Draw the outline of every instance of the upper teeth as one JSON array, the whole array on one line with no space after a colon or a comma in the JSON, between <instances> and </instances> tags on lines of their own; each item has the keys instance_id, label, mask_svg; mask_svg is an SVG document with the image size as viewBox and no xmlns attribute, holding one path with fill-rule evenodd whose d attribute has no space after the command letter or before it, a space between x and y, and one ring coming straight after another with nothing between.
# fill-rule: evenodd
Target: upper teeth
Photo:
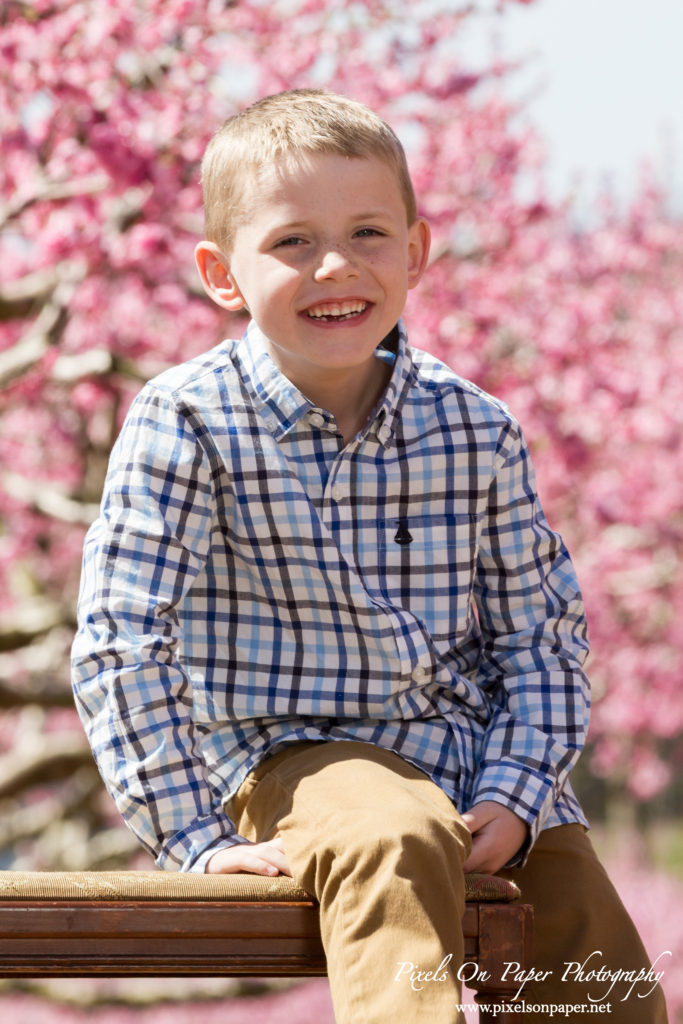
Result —
<instances>
[{"instance_id":1,"label":"upper teeth","mask_svg":"<svg viewBox=\"0 0 683 1024\"><path fill-rule=\"evenodd\" d=\"M307 310L307 314L312 317L337 316L341 316L363 312L368 303L361 301L346 301L348 302L326 304L313 306Z\"/></svg>"}]
</instances>

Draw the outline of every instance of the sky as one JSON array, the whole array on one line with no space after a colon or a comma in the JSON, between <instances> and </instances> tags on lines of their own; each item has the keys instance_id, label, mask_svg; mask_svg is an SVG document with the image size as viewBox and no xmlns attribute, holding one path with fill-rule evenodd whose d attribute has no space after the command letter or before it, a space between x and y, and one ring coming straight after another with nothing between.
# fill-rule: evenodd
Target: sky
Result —
<instances>
[{"instance_id":1,"label":"sky","mask_svg":"<svg viewBox=\"0 0 683 1024\"><path fill-rule=\"evenodd\" d=\"M525 99L525 107L547 144L549 189L554 199L573 194L578 201L592 199L606 181L617 198L626 200L638 185L643 161L649 161L672 197L672 208L683 213L683 0L538 0L531 4L507 4L501 17L477 19L470 39L465 41L469 56L485 58L496 46L503 57L527 58L524 71L516 73L506 86L507 93ZM481 0L475 5L484 13L495 5L492 0Z\"/></svg>"}]
</instances>

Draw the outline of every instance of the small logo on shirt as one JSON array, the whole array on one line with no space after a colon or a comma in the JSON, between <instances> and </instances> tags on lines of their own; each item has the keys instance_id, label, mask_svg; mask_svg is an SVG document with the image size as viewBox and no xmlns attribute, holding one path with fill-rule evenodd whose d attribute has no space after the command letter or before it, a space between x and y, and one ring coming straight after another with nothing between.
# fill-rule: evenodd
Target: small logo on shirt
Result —
<instances>
[{"instance_id":1,"label":"small logo on shirt","mask_svg":"<svg viewBox=\"0 0 683 1024\"><path fill-rule=\"evenodd\" d=\"M413 537L409 531L405 522L401 521L394 536L394 541L401 546L408 545L413 541Z\"/></svg>"}]
</instances>

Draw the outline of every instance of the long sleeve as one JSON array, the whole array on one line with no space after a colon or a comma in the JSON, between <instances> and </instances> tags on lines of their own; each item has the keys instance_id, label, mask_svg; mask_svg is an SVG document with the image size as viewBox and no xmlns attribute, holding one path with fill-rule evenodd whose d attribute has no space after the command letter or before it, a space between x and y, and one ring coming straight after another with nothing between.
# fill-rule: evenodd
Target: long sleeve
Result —
<instances>
[{"instance_id":1,"label":"long sleeve","mask_svg":"<svg viewBox=\"0 0 683 1024\"><path fill-rule=\"evenodd\" d=\"M212 523L214 499L208 462L197 426L188 410L176 409L170 400L147 387L133 405L112 455L100 516L90 529L85 546L79 606L79 627L73 648L73 686L77 707L105 783L129 827L165 868L200 871L208 850L240 841L209 781L192 717L192 687L178 655L183 636L176 609L204 566Z\"/></svg>"},{"instance_id":2,"label":"long sleeve","mask_svg":"<svg viewBox=\"0 0 683 1024\"><path fill-rule=\"evenodd\" d=\"M482 636L482 655L477 680L491 697L494 710L486 734L474 786L473 803L492 799L509 807L529 824L531 844L551 811L582 748L589 719L589 686L581 667L588 650L582 600L571 562L560 537L550 529L539 504L529 453L517 426L511 425L497 454L497 470L489 491L487 515L480 542L475 585L475 597Z\"/></svg>"}]
</instances>

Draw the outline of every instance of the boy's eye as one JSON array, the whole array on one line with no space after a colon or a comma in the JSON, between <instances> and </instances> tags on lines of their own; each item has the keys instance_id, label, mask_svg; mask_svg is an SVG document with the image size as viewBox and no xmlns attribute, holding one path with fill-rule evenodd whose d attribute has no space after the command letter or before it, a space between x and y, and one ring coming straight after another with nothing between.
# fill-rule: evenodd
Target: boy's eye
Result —
<instances>
[{"instance_id":1,"label":"boy's eye","mask_svg":"<svg viewBox=\"0 0 683 1024\"><path fill-rule=\"evenodd\" d=\"M294 246L302 244L304 240L298 236L289 236L285 238L280 240L275 244L275 248L279 247Z\"/></svg>"},{"instance_id":2,"label":"boy's eye","mask_svg":"<svg viewBox=\"0 0 683 1024\"><path fill-rule=\"evenodd\" d=\"M380 236L383 234L379 230L372 228L361 228L356 231L355 234L356 237L367 237Z\"/></svg>"}]
</instances>

